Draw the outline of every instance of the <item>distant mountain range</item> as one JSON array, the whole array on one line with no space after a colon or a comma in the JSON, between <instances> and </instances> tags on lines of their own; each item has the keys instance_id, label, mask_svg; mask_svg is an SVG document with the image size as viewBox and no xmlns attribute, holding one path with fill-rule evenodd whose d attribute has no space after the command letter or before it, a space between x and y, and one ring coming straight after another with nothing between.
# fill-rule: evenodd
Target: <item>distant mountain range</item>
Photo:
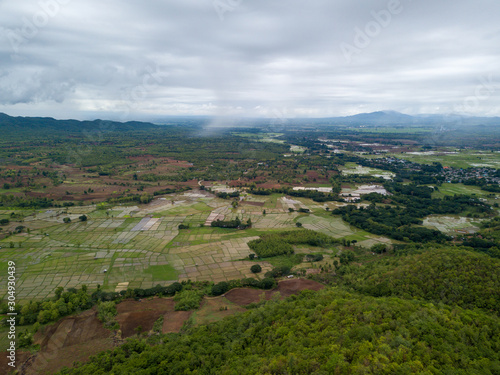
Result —
<instances>
[{"instance_id":1,"label":"distant mountain range","mask_svg":"<svg viewBox=\"0 0 500 375\"><path fill-rule=\"evenodd\" d=\"M452 114L448 115L425 114L413 116L404 114L394 111L379 111L370 113L363 113L351 116L326 118L317 120L333 124L356 125L373 125L377 126L390 125L410 126L421 125L448 125L452 126L495 125L500 125L500 117L484 117L464 116Z\"/></svg>"},{"instance_id":2,"label":"distant mountain range","mask_svg":"<svg viewBox=\"0 0 500 375\"><path fill-rule=\"evenodd\" d=\"M149 129L159 127L150 123L131 121L133 122L120 122L99 120L89 121L67 120L58 120L48 117L13 117L0 112L0 132L24 131L28 131L46 130L76 132L91 131L95 132L100 131L104 132L116 130Z\"/></svg>"},{"instance_id":3,"label":"distant mountain range","mask_svg":"<svg viewBox=\"0 0 500 375\"><path fill-rule=\"evenodd\" d=\"M468 126L500 126L500 117L476 117L472 116L423 114L412 116L393 111L380 111L369 113L363 113L351 116L322 118L295 118L285 120L290 124L299 126L302 124L324 126L332 125L373 126L441 126L449 128ZM122 122L102 120L87 121L69 120L58 120L48 117L13 117L0 112L0 131L6 132L20 130L62 130L72 132L92 131L131 130L156 128L160 126L149 122L132 121L128 122ZM183 117L179 116L172 117L168 116L157 123L193 127L202 126L210 123L210 117L204 116ZM270 122L276 122L276 119L253 118L246 118L235 121L229 121L228 125L255 127L267 126Z\"/></svg>"}]
</instances>

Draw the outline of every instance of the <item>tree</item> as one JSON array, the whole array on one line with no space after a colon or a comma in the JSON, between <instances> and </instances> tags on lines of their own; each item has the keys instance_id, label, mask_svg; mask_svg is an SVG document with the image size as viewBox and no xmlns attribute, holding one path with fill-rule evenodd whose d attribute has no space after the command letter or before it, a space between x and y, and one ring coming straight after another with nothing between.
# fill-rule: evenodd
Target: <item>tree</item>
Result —
<instances>
[{"instance_id":1,"label":"tree","mask_svg":"<svg viewBox=\"0 0 500 375\"><path fill-rule=\"evenodd\" d=\"M145 193L140 196L140 203L145 204L150 203L152 201L153 197L151 194Z\"/></svg>"},{"instance_id":2,"label":"tree","mask_svg":"<svg viewBox=\"0 0 500 375\"><path fill-rule=\"evenodd\" d=\"M276 281L272 278L264 278L260 283L260 288L265 289L271 289L276 285Z\"/></svg>"},{"instance_id":3,"label":"tree","mask_svg":"<svg viewBox=\"0 0 500 375\"><path fill-rule=\"evenodd\" d=\"M71 223L71 219L68 217L67 217L63 219L63 222L66 223Z\"/></svg>"},{"instance_id":4,"label":"tree","mask_svg":"<svg viewBox=\"0 0 500 375\"><path fill-rule=\"evenodd\" d=\"M296 222L296 226L300 228L301 227L304 225L300 222Z\"/></svg>"},{"instance_id":5,"label":"tree","mask_svg":"<svg viewBox=\"0 0 500 375\"><path fill-rule=\"evenodd\" d=\"M85 215L81 215L79 218L80 221L83 222L87 221L88 217Z\"/></svg>"},{"instance_id":6,"label":"tree","mask_svg":"<svg viewBox=\"0 0 500 375\"><path fill-rule=\"evenodd\" d=\"M250 269L252 273L260 273L262 270L261 266L257 264L256 264L252 266L251 267Z\"/></svg>"},{"instance_id":7,"label":"tree","mask_svg":"<svg viewBox=\"0 0 500 375\"><path fill-rule=\"evenodd\" d=\"M380 243L373 245L370 249L371 251L376 253L379 254L385 253L387 250L387 246L384 244Z\"/></svg>"},{"instance_id":8,"label":"tree","mask_svg":"<svg viewBox=\"0 0 500 375\"><path fill-rule=\"evenodd\" d=\"M225 293L229 290L229 285L228 283L223 281L224 282L219 282L219 283L212 286L211 293L212 295L217 296L221 295Z\"/></svg>"}]
</instances>

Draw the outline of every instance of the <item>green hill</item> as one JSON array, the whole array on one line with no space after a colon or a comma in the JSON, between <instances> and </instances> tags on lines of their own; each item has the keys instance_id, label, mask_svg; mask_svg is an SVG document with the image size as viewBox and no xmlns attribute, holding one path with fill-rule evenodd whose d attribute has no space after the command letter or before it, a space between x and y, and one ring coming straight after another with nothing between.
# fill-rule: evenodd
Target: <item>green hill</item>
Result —
<instances>
[{"instance_id":1,"label":"green hill","mask_svg":"<svg viewBox=\"0 0 500 375\"><path fill-rule=\"evenodd\" d=\"M331 288L317 293L307 292L280 302L270 302L261 307L207 326L196 328L183 335L172 335L165 338L166 342L159 346L149 346L143 341L133 340L111 352L102 353L86 364L74 369L65 369L60 374L218 374L413 374L498 374L500 370L500 317L478 310L464 310L460 308L390 297L376 298Z\"/></svg>"},{"instance_id":2,"label":"green hill","mask_svg":"<svg viewBox=\"0 0 500 375\"><path fill-rule=\"evenodd\" d=\"M98 131L104 133L117 130L131 130L154 129L159 126L149 123L135 121L131 122L120 122L99 120L89 121L67 120L57 120L53 118L45 117L15 117L9 116L0 112L0 130L4 135L17 133L42 132L58 131L78 133L93 131L94 132Z\"/></svg>"},{"instance_id":3,"label":"green hill","mask_svg":"<svg viewBox=\"0 0 500 375\"><path fill-rule=\"evenodd\" d=\"M405 298L419 298L435 302L442 302L447 304L458 305L465 308L480 308L500 312L500 259L492 258L484 254L466 251L462 249L444 248L446 249L429 249L420 254L398 257L387 257L362 267L351 266L343 270L340 282L351 287L360 292L374 296L397 296Z\"/></svg>"}]
</instances>

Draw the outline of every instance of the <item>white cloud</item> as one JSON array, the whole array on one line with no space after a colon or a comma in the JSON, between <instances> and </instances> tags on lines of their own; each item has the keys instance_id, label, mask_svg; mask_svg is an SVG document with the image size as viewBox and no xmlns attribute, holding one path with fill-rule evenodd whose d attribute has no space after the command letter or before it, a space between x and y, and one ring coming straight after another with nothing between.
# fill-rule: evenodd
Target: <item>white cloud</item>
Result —
<instances>
[{"instance_id":1,"label":"white cloud","mask_svg":"<svg viewBox=\"0 0 500 375\"><path fill-rule=\"evenodd\" d=\"M448 113L461 106L466 99L474 95L482 79L492 74L497 88L470 109L472 114L500 115L500 75L495 76L500 54L500 28L497 21L500 3L492 0L400 1L399 12L387 13L397 0L375 1L364 4L347 0L331 1L326 0L298 1L258 0L234 2L221 20L211 1L186 0L175 2L116 0L101 2L90 0L83 2L63 0L8 0L0 3L0 110L10 114L40 114L58 117L118 116L125 111L134 116L145 114L261 115L276 108L285 109L288 116L332 116L384 109L393 109L415 114L423 111ZM354 46L358 51L348 60L340 47L345 43ZM358 30L367 33L362 48L356 42ZM51 4L52 8L42 7L40 3Z\"/></svg>"}]
</instances>

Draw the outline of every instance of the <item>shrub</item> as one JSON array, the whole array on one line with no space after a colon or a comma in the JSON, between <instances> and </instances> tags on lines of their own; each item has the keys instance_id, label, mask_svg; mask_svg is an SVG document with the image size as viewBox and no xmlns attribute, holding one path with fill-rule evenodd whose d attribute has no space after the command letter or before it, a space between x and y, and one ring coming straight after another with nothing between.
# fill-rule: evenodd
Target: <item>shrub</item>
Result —
<instances>
[{"instance_id":1,"label":"shrub","mask_svg":"<svg viewBox=\"0 0 500 375\"><path fill-rule=\"evenodd\" d=\"M204 294L194 290L184 290L179 292L175 295L174 299L177 303L175 306L175 311L186 311L198 309Z\"/></svg>"},{"instance_id":2,"label":"shrub","mask_svg":"<svg viewBox=\"0 0 500 375\"><path fill-rule=\"evenodd\" d=\"M116 304L113 300L108 302L102 302L98 304L97 309L98 314L97 315L98 319L103 323L105 327L109 327L113 326L115 322L114 318L117 314Z\"/></svg>"},{"instance_id":3,"label":"shrub","mask_svg":"<svg viewBox=\"0 0 500 375\"><path fill-rule=\"evenodd\" d=\"M225 293L229 290L229 285L228 283L223 281L224 282L219 282L219 283L212 286L211 290L211 294L215 296L217 296L221 295Z\"/></svg>"},{"instance_id":4,"label":"shrub","mask_svg":"<svg viewBox=\"0 0 500 375\"><path fill-rule=\"evenodd\" d=\"M266 278L261 281L260 280L259 287L262 289L271 289L275 287L276 285L276 281L272 278Z\"/></svg>"},{"instance_id":5,"label":"shrub","mask_svg":"<svg viewBox=\"0 0 500 375\"><path fill-rule=\"evenodd\" d=\"M306 256L306 260L310 262L318 262L323 260L324 258L325 257L321 254L307 254Z\"/></svg>"},{"instance_id":6,"label":"shrub","mask_svg":"<svg viewBox=\"0 0 500 375\"><path fill-rule=\"evenodd\" d=\"M256 264L252 266L251 267L250 269L252 273L260 273L262 270L261 266L257 264Z\"/></svg>"}]
</instances>

